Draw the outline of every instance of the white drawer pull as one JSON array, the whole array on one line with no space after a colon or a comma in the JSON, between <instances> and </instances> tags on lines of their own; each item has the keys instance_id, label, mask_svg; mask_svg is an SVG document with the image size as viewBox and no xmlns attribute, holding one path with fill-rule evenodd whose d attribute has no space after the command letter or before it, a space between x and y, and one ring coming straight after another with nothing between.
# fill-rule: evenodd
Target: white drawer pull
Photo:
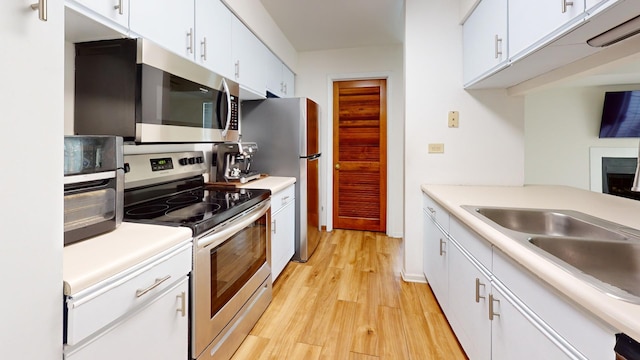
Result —
<instances>
[{"instance_id":1,"label":"white drawer pull","mask_svg":"<svg viewBox=\"0 0 640 360\"><path fill-rule=\"evenodd\" d=\"M156 278L155 283L145 289L139 290L141 289L136 290L136 297L140 297L157 287L171 277L172 276L168 275L162 278Z\"/></svg>"}]
</instances>

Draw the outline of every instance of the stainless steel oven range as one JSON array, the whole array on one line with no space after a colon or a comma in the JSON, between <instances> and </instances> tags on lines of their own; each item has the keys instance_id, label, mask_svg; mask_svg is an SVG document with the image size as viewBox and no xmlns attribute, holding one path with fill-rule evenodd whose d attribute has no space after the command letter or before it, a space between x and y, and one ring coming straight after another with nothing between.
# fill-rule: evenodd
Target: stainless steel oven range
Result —
<instances>
[{"instance_id":1,"label":"stainless steel oven range","mask_svg":"<svg viewBox=\"0 0 640 360\"><path fill-rule=\"evenodd\" d=\"M191 359L229 359L258 320L272 299L272 281L267 260L267 245L270 234L270 192L266 190L215 190L206 188L202 174L207 171L203 152L192 152L125 155L125 178L124 221L138 222L176 226L186 226L192 229L194 240L193 268L190 277L190 319Z\"/></svg>"}]
</instances>

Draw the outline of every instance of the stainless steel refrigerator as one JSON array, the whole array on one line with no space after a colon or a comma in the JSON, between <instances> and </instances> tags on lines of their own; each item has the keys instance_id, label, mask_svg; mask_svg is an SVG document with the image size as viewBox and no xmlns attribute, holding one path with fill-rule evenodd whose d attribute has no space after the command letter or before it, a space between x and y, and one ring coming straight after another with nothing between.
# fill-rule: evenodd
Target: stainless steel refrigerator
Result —
<instances>
[{"instance_id":1,"label":"stainless steel refrigerator","mask_svg":"<svg viewBox=\"0 0 640 360\"><path fill-rule=\"evenodd\" d=\"M320 238L319 217L320 212L319 189L319 159L321 155L319 148L319 105L308 98L270 98L263 100L243 101L241 107L241 132L243 140L258 143L258 152L252 157L252 165L255 170L274 176L288 176L296 178L295 190L296 220L295 253L293 259L300 262L307 262L317 246Z\"/></svg>"}]
</instances>

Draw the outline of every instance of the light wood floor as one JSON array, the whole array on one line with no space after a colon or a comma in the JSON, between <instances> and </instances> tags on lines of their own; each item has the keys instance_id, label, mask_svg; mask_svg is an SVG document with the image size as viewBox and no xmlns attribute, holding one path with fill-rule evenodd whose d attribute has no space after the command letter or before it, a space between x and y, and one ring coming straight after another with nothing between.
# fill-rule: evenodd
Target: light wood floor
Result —
<instances>
[{"instance_id":1,"label":"light wood floor","mask_svg":"<svg viewBox=\"0 0 640 360\"><path fill-rule=\"evenodd\" d=\"M380 233L341 230L324 233L317 250L306 264L290 262L274 284L274 296L271 304L234 356L232 360L257 359L324 359L337 360L412 359L466 359L443 314L426 284L404 282L400 275L402 263L402 240L387 237Z\"/></svg>"}]
</instances>

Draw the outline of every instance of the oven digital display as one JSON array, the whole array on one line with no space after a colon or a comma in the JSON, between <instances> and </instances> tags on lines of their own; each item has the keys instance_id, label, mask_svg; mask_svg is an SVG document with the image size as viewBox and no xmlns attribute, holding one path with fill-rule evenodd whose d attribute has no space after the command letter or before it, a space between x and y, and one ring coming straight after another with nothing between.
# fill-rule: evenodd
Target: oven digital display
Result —
<instances>
[{"instance_id":1,"label":"oven digital display","mask_svg":"<svg viewBox=\"0 0 640 360\"><path fill-rule=\"evenodd\" d=\"M159 159L150 159L150 160L152 171L159 171L173 169L173 165L172 160L171 158L161 158Z\"/></svg>"}]
</instances>

